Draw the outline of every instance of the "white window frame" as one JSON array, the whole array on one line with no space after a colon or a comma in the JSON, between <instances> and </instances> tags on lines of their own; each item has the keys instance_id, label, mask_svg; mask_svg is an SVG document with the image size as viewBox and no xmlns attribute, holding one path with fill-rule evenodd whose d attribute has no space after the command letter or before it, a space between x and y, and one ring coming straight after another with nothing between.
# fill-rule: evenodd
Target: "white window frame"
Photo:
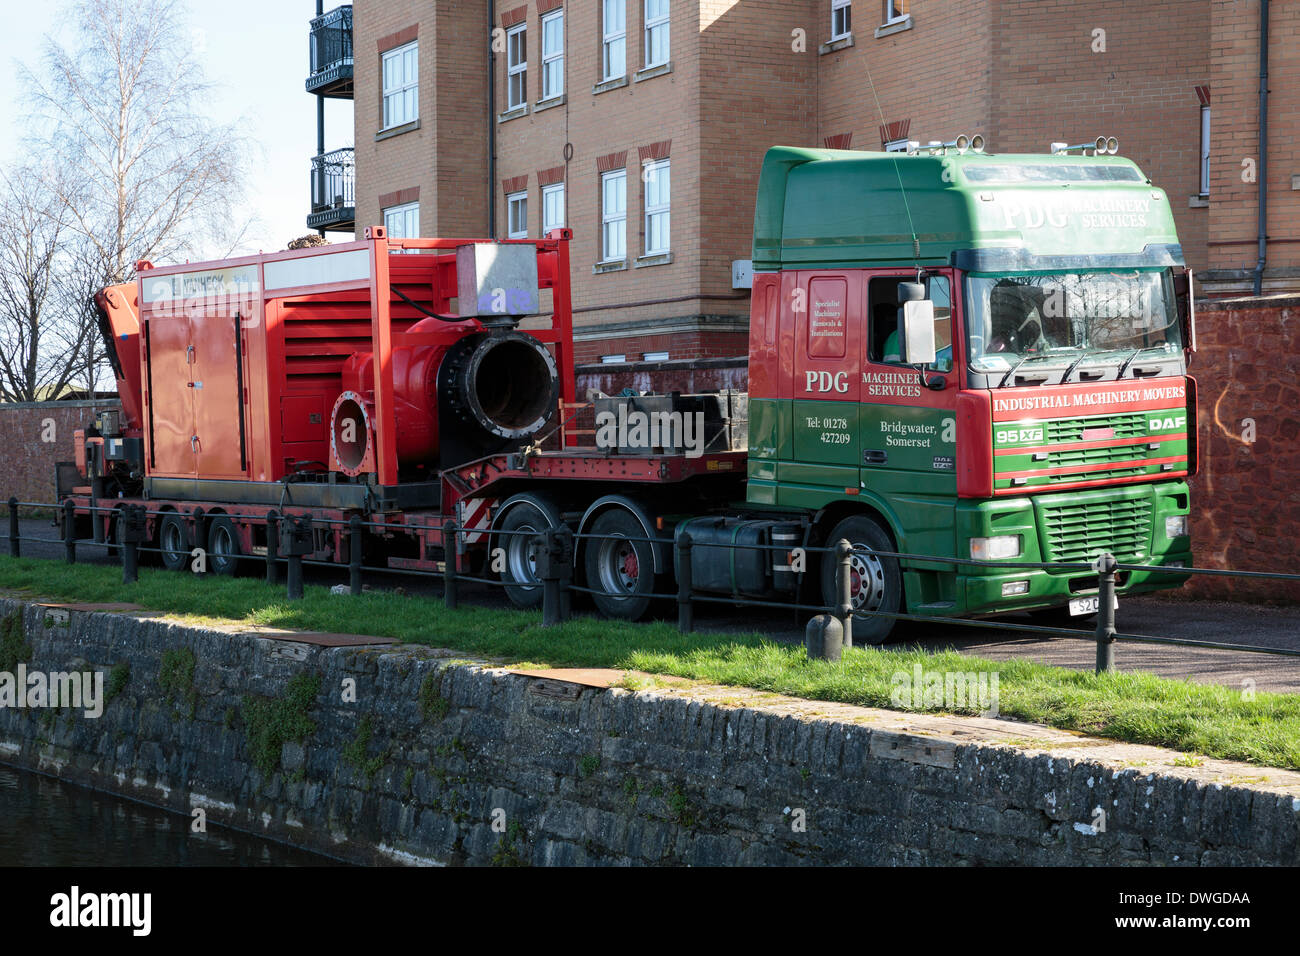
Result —
<instances>
[{"instance_id":1,"label":"white window frame","mask_svg":"<svg viewBox=\"0 0 1300 956\"><path fill-rule=\"evenodd\" d=\"M884 151L889 152L898 152L907 153L910 149L910 141L906 138L902 138L889 141L884 144Z\"/></svg>"},{"instance_id":2,"label":"white window frame","mask_svg":"<svg viewBox=\"0 0 1300 956\"><path fill-rule=\"evenodd\" d=\"M411 123L419 119L419 79L418 40L384 52L381 56L381 84L382 88L381 111L382 131ZM401 72L400 82L389 85L389 66L394 63ZM400 115L396 110L400 105Z\"/></svg>"},{"instance_id":3,"label":"white window frame","mask_svg":"<svg viewBox=\"0 0 1300 956\"><path fill-rule=\"evenodd\" d=\"M566 186L565 182L561 182L541 187L541 197L542 237L554 229L564 228L567 218L567 205ZM558 195L558 220L551 215L552 207L552 202Z\"/></svg>"},{"instance_id":4,"label":"white window frame","mask_svg":"<svg viewBox=\"0 0 1300 956\"><path fill-rule=\"evenodd\" d=\"M887 25L905 20L909 16L904 8L905 0L883 0L883 17L882 25Z\"/></svg>"},{"instance_id":5,"label":"white window frame","mask_svg":"<svg viewBox=\"0 0 1300 956\"><path fill-rule=\"evenodd\" d=\"M526 105L527 101L527 42L526 23L521 23L507 30L506 37L507 87L507 111ZM515 44L511 42L518 38L518 46L523 58L518 62L512 62L511 58ZM515 99L516 76L518 79L519 99Z\"/></svg>"},{"instance_id":6,"label":"white window frame","mask_svg":"<svg viewBox=\"0 0 1300 956\"><path fill-rule=\"evenodd\" d=\"M648 257L668 254L671 249L671 167L669 159L647 161L643 166L642 176L644 209L645 246L644 255ZM662 217L663 244L652 248L651 239L653 234L652 221L656 217ZM659 202L652 205L650 200L652 180L658 185L661 174L666 187L658 195Z\"/></svg>"},{"instance_id":7,"label":"white window frame","mask_svg":"<svg viewBox=\"0 0 1300 956\"><path fill-rule=\"evenodd\" d=\"M565 82L565 33L563 7L542 16L540 29L542 54L541 69L542 101L553 99L564 94ZM548 54L546 46L548 26L553 26L558 20L559 40L558 51L553 51ZM558 74L553 81L552 73Z\"/></svg>"},{"instance_id":8,"label":"white window frame","mask_svg":"<svg viewBox=\"0 0 1300 956\"><path fill-rule=\"evenodd\" d=\"M626 0L602 0L602 29L603 33L602 52L602 80L606 81L626 77L627 52L626 35ZM611 68L611 52L615 44L619 44L621 65L616 73ZM612 8L620 11L620 24L617 30L611 31L609 26L610 20L609 13Z\"/></svg>"},{"instance_id":9,"label":"white window frame","mask_svg":"<svg viewBox=\"0 0 1300 956\"><path fill-rule=\"evenodd\" d=\"M645 49L644 53L646 69L665 65L671 60L671 0L645 0L643 8L644 18ZM664 55L661 59L655 60L652 55L654 31L661 29L665 32ZM650 3L663 2L665 13L652 19L650 13Z\"/></svg>"},{"instance_id":10,"label":"white window frame","mask_svg":"<svg viewBox=\"0 0 1300 956\"><path fill-rule=\"evenodd\" d=\"M643 361L648 362L665 362L670 360L670 351L654 351L643 353Z\"/></svg>"},{"instance_id":11,"label":"white window frame","mask_svg":"<svg viewBox=\"0 0 1300 956\"><path fill-rule=\"evenodd\" d=\"M528 190L523 190L507 194L506 200L508 239L525 239L529 238L528 229ZM519 215L515 216L518 210Z\"/></svg>"},{"instance_id":12,"label":"white window frame","mask_svg":"<svg viewBox=\"0 0 1300 956\"><path fill-rule=\"evenodd\" d=\"M1200 153L1200 185L1199 196L1208 198L1210 191L1210 166L1211 142L1211 107L1204 104L1201 108Z\"/></svg>"},{"instance_id":13,"label":"white window frame","mask_svg":"<svg viewBox=\"0 0 1300 956\"><path fill-rule=\"evenodd\" d=\"M602 173L600 179L602 228L601 243L602 263L625 261L627 257L627 169L623 168ZM622 180L622 211L611 212L607 205L607 184L617 180ZM621 252L611 255L609 239L611 227L621 226Z\"/></svg>"},{"instance_id":14,"label":"white window frame","mask_svg":"<svg viewBox=\"0 0 1300 956\"><path fill-rule=\"evenodd\" d=\"M386 231L390 239L409 238L419 238L420 226L419 201L387 207L382 211Z\"/></svg>"},{"instance_id":15,"label":"white window frame","mask_svg":"<svg viewBox=\"0 0 1300 956\"><path fill-rule=\"evenodd\" d=\"M830 38L832 42L846 38L852 34L852 0L831 0L831 34ZM842 28L837 30L837 20L841 21Z\"/></svg>"}]
</instances>

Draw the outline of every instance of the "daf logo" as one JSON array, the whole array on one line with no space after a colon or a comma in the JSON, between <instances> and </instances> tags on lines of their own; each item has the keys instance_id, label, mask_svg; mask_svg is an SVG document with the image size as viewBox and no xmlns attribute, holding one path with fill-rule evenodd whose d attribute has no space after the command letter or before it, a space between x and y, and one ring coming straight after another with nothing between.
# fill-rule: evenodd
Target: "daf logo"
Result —
<instances>
[{"instance_id":1,"label":"daf logo","mask_svg":"<svg viewBox=\"0 0 1300 956\"><path fill-rule=\"evenodd\" d=\"M810 371L806 371L806 391L848 393L848 373L842 371L833 374L825 371Z\"/></svg>"},{"instance_id":2,"label":"daf logo","mask_svg":"<svg viewBox=\"0 0 1300 956\"><path fill-rule=\"evenodd\" d=\"M1186 424L1186 415L1182 416L1173 416L1165 418L1153 418L1149 420L1149 428L1152 430L1167 430L1184 428Z\"/></svg>"}]
</instances>

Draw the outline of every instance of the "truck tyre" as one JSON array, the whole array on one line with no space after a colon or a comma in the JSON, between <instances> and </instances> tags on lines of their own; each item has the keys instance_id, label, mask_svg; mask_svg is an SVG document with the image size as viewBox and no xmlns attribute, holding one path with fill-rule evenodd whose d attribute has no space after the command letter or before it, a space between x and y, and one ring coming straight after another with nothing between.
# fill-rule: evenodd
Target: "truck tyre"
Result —
<instances>
[{"instance_id":1,"label":"truck tyre","mask_svg":"<svg viewBox=\"0 0 1300 956\"><path fill-rule=\"evenodd\" d=\"M500 573L507 597L517 608L530 609L540 607L543 601L543 585L537 574L535 564L529 555L530 535L544 533L551 525L549 518L538 505L529 500L524 500L513 506L499 526L499 530L505 532L528 532L529 534L504 534L493 537L493 550L501 548L505 553L504 568Z\"/></svg>"},{"instance_id":2,"label":"truck tyre","mask_svg":"<svg viewBox=\"0 0 1300 956\"><path fill-rule=\"evenodd\" d=\"M851 557L852 569L850 593L855 613L852 626L855 643L881 644L885 642L896 625L895 618L867 613L874 611L898 614L902 605L902 576L897 558L864 553L861 549L887 552L896 550L888 534L876 521L864 516L853 516L838 523L826 539L825 546L833 548L840 539L846 539L858 549ZM838 604L836 589L837 562L834 554L822 554L822 602L832 608Z\"/></svg>"},{"instance_id":3,"label":"truck tyre","mask_svg":"<svg viewBox=\"0 0 1300 956\"><path fill-rule=\"evenodd\" d=\"M593 537L586 540L584 550L584 567L587 586L593 590L592 599L599 611L608 617L627 620L639 620L647 614L652 606L655 580L652 547L648 541L634 539L647 537L645 531L633 515L618 507L599 514L588 531Z\"/></svg>"},{"instance_id":4,"label":"truck tyre","mask_svg":"<svg viewBox=\"0 0 1300 956\"><path fill-rule=\"evenodd\" d=\"M212 519L209 529L207 547L207 568L210 573L222 576L233 576L237 574L242 553L239 535L232 519L226 516L217 516Z\"/></svg>"},{"instance_id":5,"label":"truck tyre","mask_svg":"<svg viewBox=\"0 0 1300 956\"><path fill-rule=\"evenodd\" d=\"M162 518L159 526L158 541L163 566L168 570L175 571L185 570L189 565L191 553L188 530L184 517L178 514L172 513Z\"/></svg>"}]
</instances>

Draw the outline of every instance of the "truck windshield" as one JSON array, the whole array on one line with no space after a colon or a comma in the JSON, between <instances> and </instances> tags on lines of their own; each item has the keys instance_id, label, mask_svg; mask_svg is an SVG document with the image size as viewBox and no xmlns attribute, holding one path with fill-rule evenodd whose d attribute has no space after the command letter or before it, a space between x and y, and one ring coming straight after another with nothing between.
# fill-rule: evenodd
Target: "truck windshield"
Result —
<instances>
[{"instance_id":1,"label":"truck windshield","mask_svg":"<svg viewBox=\"0 0 1300 956\"><path fill-rule=\"evenodd\" d=\"M1151 357L1181 353L1181 340L1171 274L1167 271L1112 272L1005 275L970 275L966 278L969 363L973 371L994 375L1032 364L1036 369L1062 367L1068 372L1080 366L1114 364L1123 369L1137 356Z\"/></svg>"}]
</instances>

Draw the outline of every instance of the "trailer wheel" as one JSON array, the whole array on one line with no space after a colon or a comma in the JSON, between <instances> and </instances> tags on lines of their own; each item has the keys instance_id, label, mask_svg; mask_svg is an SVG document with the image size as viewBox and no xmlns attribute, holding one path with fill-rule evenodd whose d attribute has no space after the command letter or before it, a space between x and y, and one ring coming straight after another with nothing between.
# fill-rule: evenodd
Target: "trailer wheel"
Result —
<instances>
[{"instance_id":1,"label":"trailer wheel","mask_svg":"<svg viewBox=\"0 0 1300 956\"><path fill-rule=\"evenodd\" d=\"M857 549L851 558L850 593L854 610L853 633L856 642L877 644L885 642L896 625L895 618L869 613L875 611L898 613L902 603L902 577L897 558L876 555L870 552L887 552L896 550L889 536L879 524L864 516L854 516L839 522L832 530L826 542L830 548L841 539L847 539ZM832 607L837 605L836 585L837 563L833 554L823 554L822 559L822 603Z\"/></svg>"},{"instance_id":2,"label":"trailer wheel","mask_svg":"<svg viewBox=\"0 0 1300 956\"><path fill-rule=\"evenodd\" d=\"M526 499L512 507L498 529L503 532L526 532L497 535L493 539L493 550L499 548L504 551L504 568L501 575L507 597L517 608L532 609L541 606L543 599L543 586L529 552L531 534L542 534L551 526L551 522L538 505Z\"/></svg>"},{"instance_id":3,"label":"trailer wheel","mask_svg":"<svg viewBox=\"0 0 1300 956\"><path fill-rule=\"evenodd\" d=\"M599 515L591 525L590 533L593 537L586 540L584 564L587 584L593 590L592 599L599 610L608 617L629 620L639 620L647 614L652 604L655 578L653 554L649 542L636 539L645 537L645 532L636 518L621 508L614 508Z\"/></svg>"},{"instance_id":4,"label":"trailer wheel","mask_svg":"<svg viewBox=\"0 0 1300 956\"><path fill-rule=\"evenodd\" d=\"M233 576L237 573L242 552L239 537L233 521L228 516L217 516L212 519L209 530L207 549L207 567L212 574L223 576Z\"/></svg>"},{"instance_id":5,"label":"trailer wheel","mask_svg":"<svg viewBox=\"0 0 1300 956\"><path fill-rule=\"evenodd\" d=\"M188 531L184 517L178 514L172 513L163 517L159 527L158 540L162 564L167 570L176 571L185 570L189 564L191 553Z\"/></svg>"}]
</instances>

